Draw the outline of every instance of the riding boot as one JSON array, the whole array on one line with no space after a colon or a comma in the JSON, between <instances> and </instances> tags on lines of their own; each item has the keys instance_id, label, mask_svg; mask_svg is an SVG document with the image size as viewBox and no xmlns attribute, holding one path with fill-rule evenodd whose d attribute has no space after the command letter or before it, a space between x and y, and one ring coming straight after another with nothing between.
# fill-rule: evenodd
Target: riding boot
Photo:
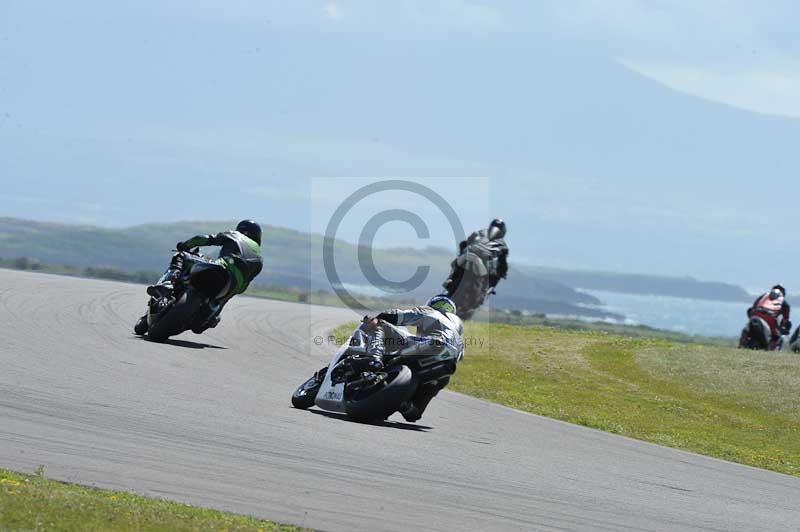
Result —
<instances>
[{"instance_id":1,"label":"riding boot","mask_svg":"<svg viewBox=\"0 0 800 532\"><path fill-rule=\"evenodd\" d=\"M381 358L385 355L386 333L384 329L381 325L378 325L373 332L370 338L370 341L367 350L367 354L375 358Z\"/></svg>"},{"instance_id":2,"label":"riding boot","mask_svg":"<svg viewBox=\"0 0 800 532\"><path fill-rule=\"evenodd\" d=\"M210 303L204 310L204 314L208 317L201 321L199 319L192 328L192 332L199 334L210 328L215 328L221 321L220 315L225 302L220 303Z\"/></svg>"},{"instance_id":3,"label":"riding boot","mask_svg":"<svg viewBox=\"0 0 800 532\"><path fill-rule=\"evenodd\" d=\"M178 279L183 269L183 257L181 253L175 253L172 258L169 267L157 282L147 288L147 293L152 297L159 298L169 293L174 287L174 281Z\"/></svg>"},{"instance_id":4,"label":"riding boot","mask_svg":"<svg viewBox=\"0 0 800 532\"><path fill-rule=\"evenodd\" d=\"M415 422L419 420L422 416L422 412L416 406L413 401L404 401L400 406L399 411L405 420L409 422Z\"/></svg>"},{"instance_id":5,"label":"riding boot","mask_svg":"<svg viewBox=\"0 0 800 532\"><path fill-rule=\"evenodd\" d=\"M386 334L382 326L378 325L374 330L369 339L369 343L365 354L361 356L354 356L351 360L351 368L357 373L372 373L381 371L383 368L383 358L385 351Z\"/></svg>"},{"instance_id":6,"label":"riding boot","mask_svg":"<svg viewBox=\"0 0 800 532\"><path fill-rule=\"evenodd\" d=\"M402 404L400 411L406 421L411 422L415 422L419 420L431 401L442 389L446 387L450 379L448 376L438 380L438 381L426 383L420 386L412 399Z\"/></svg>"},{"instance_id":7,"label":"riding boot","mask_svg":"<svg viewBox=\"0 0 800 532\"><path fill-rule=\"evenodd\" d=\"M779 350L782 344L782 337L780 336L773 336L770 341L768 346L768 350L770 351Z\"/></svg>"},{"instance_id":8,"label":"riding boot","mask_svg":"<svg viewBox=\"0 0 800 532\"><path fill-rule=\"evenodd\" d=\"M373 373L380 372L384 366L380 358L376 358L371 356L361 356L357 357L353 357L350 362L350 367L356 375L364 373Z\"/></svg>"},{"instance_id":9,"label":"riding boot","mask_svg":"<svg viewBox=\"0 0 800 532\"><path fill-rule=\"evenodd\" d=\"M147 294L155 298L162 298L174 289L174 280L180 275L180 270L176 270L170 267L155 284L147 287Z\"/></svg>"},{"instance_id":10,"label":"riding boot","mask_svg":"<svg viewBox=\"0 0 800 532\"><path fill-rule=\"evenodd\" d=\"M453 293L454 295L458 289L462 279L464 275L464 269L458 266L454 266L451 273L450 277L442 284L445 289L448 297L452 297Z\"/></svg>"},{"instance_id":11,"label":"riding boot","mask_svg":"<svg viewBox=\"0 0 800 532\"><path fill-rule=\"evenodd\" d=\"M210 328L214 328L220 323L221 319L219 316L212 316L212 317L200 325L192 327L192 332L196 334L201 334L205 331Z\"/></svg>"}]
</instances>

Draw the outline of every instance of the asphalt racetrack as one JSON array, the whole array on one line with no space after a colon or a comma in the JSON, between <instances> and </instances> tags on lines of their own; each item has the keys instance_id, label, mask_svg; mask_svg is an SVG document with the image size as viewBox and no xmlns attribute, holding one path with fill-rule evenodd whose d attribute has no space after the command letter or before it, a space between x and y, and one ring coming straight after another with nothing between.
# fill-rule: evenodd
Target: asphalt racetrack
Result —
<instances>
[{"instance_id":1,"label":"asphalt racetrack","mask_svg":"<svg viewBox=\"0 0 800 532\"><path fill-rule=\"evenodd\" d=\"M405 424L399 417L382 426L353 423L332 415L292 409L288 400L293 389L328 360L332 347L313 341L342 321L356 317L351 311L241 297L230 303L218 328L200 336L188 332L169 344L157 344L133 336L132 325L144 309L146 297L142 286L0 270L0 467L29 472L43 464L47 477L167 498L325 530L712 530L717 531L800 530L800 479L686 453L527 414L449 392L439 395L418 425Z\"/></svg>"}]
</instances>

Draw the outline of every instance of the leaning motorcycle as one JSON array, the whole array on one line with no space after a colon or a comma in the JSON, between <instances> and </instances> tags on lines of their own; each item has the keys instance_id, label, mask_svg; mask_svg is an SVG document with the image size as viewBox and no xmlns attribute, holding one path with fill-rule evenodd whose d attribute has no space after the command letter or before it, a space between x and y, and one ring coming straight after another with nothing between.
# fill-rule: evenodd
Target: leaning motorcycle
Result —
<instances>
[{"instance_id":1,"label":"leaning motorcycle","mask_svg":"<svg viewBox=\"0 0 800 532\"><path fill-rule=\"evenodd\" d=\"M490 269L497 266L493 264L487 265L479 255L467 249L455 260L450 277L452 279L457 268L461 270L460 280L456 287L447 287L447 294L456 304L458 316L463 320L470 319L477 310L482 306L489 295L494 294L494 286L491 282Z\"/></svg>"},{"instance_id":2,"label":"leaning motorcycle","mask_svg":"<svg viewBox=\"0 0 800 532\"><path fill-rule=\"evenodd\" d=\"M739 344L739 348L758 350L778 351L782 349L784 341L784 335L779 336L775 341L771 341L772 337L771 327L765 318L754 313L750 315L748 323L742 331Z\"/></svg>"},{"instance_id":3,"label":"leaning motorcycle","mask_svg":"<svg viewBox=\"0 0 800 532\"><path fill-rule=\"evenodd\" d=\"M792 352L796 353L800 352L800 325L795 330L790 339L789 348Z\"/></svg>"},{"instance_id":4,"label":"leaning motorcycle","mask_svg":"<svg viewBox=\"0 0 800 532\"><path fill-rule=\"evenodd\" d=\"M190 251L177 252L182 268L160 296L150 298L144 324L140 319L133 331L138 334L146 334L151 340L160 342L191 329L201 330L209 318L215 314L218 309L216 301L228 291L230 283L230 276L224 268L209 258L200 254L198 248Z\"/></svg>"},{"instance_id":5,"label":"leaning motorcycle","mask_svg":"<svg viewBox=\"0 0 800 532\"><path fill-rule=\"evenodd\" d=\"M439 366L452 362L432 360L426 357L403 353L403 348L410 344L410 335L405 329L387 324L382 326L394 328L398 340L384 356L382 369L378 371L362 371L356 359L366 355L370 339L368 323L362 323L353 332L347 341L343 343L333 355L328 366L322 369L295 390L290 400L295 408L306 409L315 405L323 410L345 414L352 419L369 422L385 420L400 409L402 403L411 399L416 392L419 384L428 375L440 370Z\"/></svg>"}]
</instances>

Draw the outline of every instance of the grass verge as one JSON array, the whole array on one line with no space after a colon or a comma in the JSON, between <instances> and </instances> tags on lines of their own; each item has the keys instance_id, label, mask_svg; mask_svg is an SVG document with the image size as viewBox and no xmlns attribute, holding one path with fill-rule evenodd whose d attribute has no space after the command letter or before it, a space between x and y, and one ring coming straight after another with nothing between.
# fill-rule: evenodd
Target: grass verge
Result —
<instances>
[{"instance_id":1,"label":"grass verge","mask_svg":"<svg viewBox=\"0 0 800 532\"><path fill-rule=\"evenodd\" d=\"M104 490L59 482L45 479L41 471L36 475L26 475L0 469L0 530L76 530L155 531L223 530L230 531L298 531L303 529L278 524L249 517L121 492Z\"/></svg>"},{"instance_id":2,"label":"grass verge","mask_svg":"<svg viewBox=\"0 0 800 532\"><path fill-rule=\"evenodd\" d=\"M468 322L465 329L466 353L449 387L453 390L522 410L643 440L788 474L800 475L800 356L790 353L771 353L741 350L721 346L679 343L658 339L636 338L595 331L572 331L554 328ZM353 328L351 323L336 329L336 337L346 337Z\"/></svg>"}]
</instances>

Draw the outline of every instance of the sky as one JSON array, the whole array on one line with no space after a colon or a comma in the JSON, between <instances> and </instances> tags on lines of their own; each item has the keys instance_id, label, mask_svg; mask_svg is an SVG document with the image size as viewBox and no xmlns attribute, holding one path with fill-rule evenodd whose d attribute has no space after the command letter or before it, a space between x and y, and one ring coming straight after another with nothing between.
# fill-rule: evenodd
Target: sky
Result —
<instances>
[{"instance_id":1,"label":"sky","mask_svg":"<svg viewBox=\"0 0 800 532\"><path fill-rule=\"evenodd\" d=\"M512 2L225 1L47 2L6 0L0 4L0 216L115 226L174 220L255 218L276 225L321 232L347 196L366 184L391 179L421 183L447 200L467 230L486 223L494 215L508 219L513 258L520 261L551 266L693 276L756 287L777 282L800 285L800 275L791 268L800 258L794 229L800 221L793 199L800 191L796 153L800 132L800 39L796 37L797 3L774 0L766 8L754 2L596 0ZM377 245L454 245L450 222L429 199L406 191L382 191L352 209L341 225L339 236L356 242L371 215L389 209L407 209L427 221L431 233L423 239L405 222L390 221L375 234Z\"/></svg>"}]
</instances>

